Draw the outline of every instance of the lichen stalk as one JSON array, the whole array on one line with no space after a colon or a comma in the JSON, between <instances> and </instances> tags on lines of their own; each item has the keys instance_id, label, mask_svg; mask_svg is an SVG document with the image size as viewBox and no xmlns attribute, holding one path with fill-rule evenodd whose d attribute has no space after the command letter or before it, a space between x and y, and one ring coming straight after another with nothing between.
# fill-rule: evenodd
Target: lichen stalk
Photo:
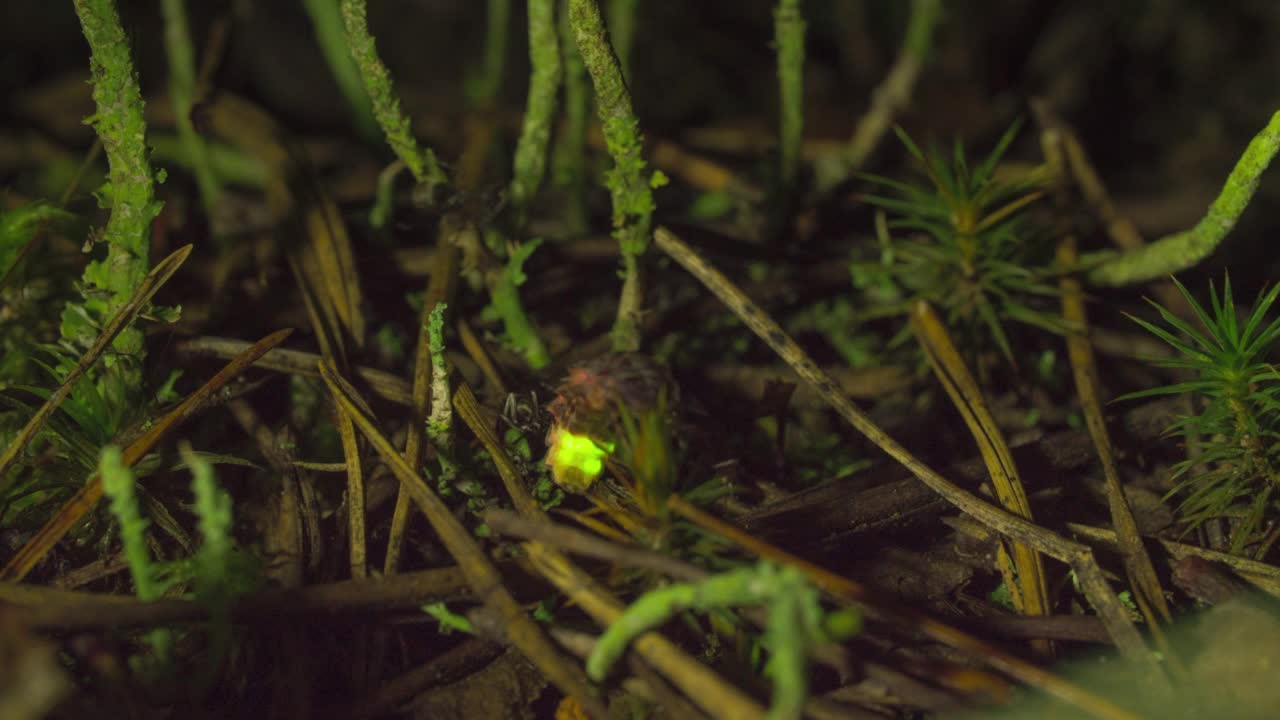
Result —
<instances>
[{"instance_id":1,"label":"lichen stalk","mask_svg":"<svg viewBox=\"0 0 1280 720\"><path fill-rule=\"evenodd\" d=\"M1249 144L1228 177L1222 189L1202 219L1193 228L1163 237L1139 250L1116 255L1108 253L1106 262L1094 268L1087 276L1090 284L1104 286L1122 286L1150 281L1192 267L1207 257L1222 241L1235 225L1256 192L1261 176L1280 149L1280 112L1275 112L1267 125Z\"/></svg>"},{"instance_id":2,"label":"lichen stalk","mask_svg":"<svg viewBox=\"0 0 1280 720\"><path fill-rule=\"evenodd\" d=\"M375 41L368 28L366 0L342 0L341 9L347 44L371 103L373 115L393 152L406 166L418 184L426 187L428 191L447 183L447 177L432 149L421 146L413 135L409 118L402 110L390 73L378 55Z\"/></svg>"},{"instance_id":3,"label":"lichen stalk","mask_svg":"<svg viewBox=\"0 0 1280 720\"><path fill-rule=\"evenodd\" d=\"M643 140L620 65L608 38L596 0L569 0L569 15L579 52L592 80L607 148L614 161L606 179L611 195L614 236L619 242L623 260L624 284L612 333L613 348L618 351L634 351L640 346L639 317L643 303L643 288L640 261L648 246L654 204L652 188L664 180L660 174L648 175L642 155Z\"/></svg>"},{"instance_id":4,"label":"lichen stalk","mask_svg":"<svg viewBox=\"0 0 1280 720\"><path fill-rule=\"evenodd\" d=\"M510 189L512 202L522 218L542 182L546 167L547 150L561 77L561 57L557 33L556 0L528 0L528 25L531 72L526 108L522 130L515 152L513 178Z\"/></svg>"},{"instance_id":5,"label":"lichen stalk","mask_svg":"<svg viewBox=\"0 0 1280 720\"><path fill-rule=\"evenodd\" d=\"M129 301L149 270L149 228L163 205L155 199L155 180L148 155L142 97L128 42L113 0L74 0L74 5L91 52L90 65L96 113L87 120L99 135L109 166L108 184L100 191L100 200L112 210L102 239L109 246L105 261L92 261L85 270L86 307L94 310L90 296L96 291L105 291L107 298L100 319L114 316L117 310ZM126 380L128 388L141 386L140 365L144 351L142 330L130 327L119 334L112 347L120 354L136 361ZM97 334L96 329L85 322L81 308L69 306L63 316L62 336L71 342L88 345Z\"/></svg>"}]
</instances>

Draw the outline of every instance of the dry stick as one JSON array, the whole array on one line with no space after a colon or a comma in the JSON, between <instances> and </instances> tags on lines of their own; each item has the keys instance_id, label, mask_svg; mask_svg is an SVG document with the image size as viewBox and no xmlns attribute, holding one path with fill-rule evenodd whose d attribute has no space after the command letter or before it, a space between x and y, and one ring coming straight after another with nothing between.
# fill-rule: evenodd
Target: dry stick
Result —
<instances>
[{"instance_id":1,"label":"dry stick","mask_svg":"<svg viewBox=\"0 0 1280 720\"><path fill-rule=\"evenodd\" d=\"M455 326L464 349L478 367L495 392L500 396L505 396L508 392L508 386L492 356L465 318L460 317L457 321Z\"/></svg>"},{"instance_id":2,"label":"dry stick","mask_svg":"<svg viewBox=\"0 0 1280 720\"><path fill-rule=\"evenodd\" d=\"M412 387L404 378L384 371L365 367L356 367L351 372L366 383L376 395L396 404L406 406L412 406ZM311 377L320 377L315 365L321 357L315 353L286 349L273 349L256 364L259 368L276 372ZM234 357L247 347L249 343L236 339L208 336L179 341L174 348L179 355L208 355L224 358Z\"/></svg>"},{"instance_id":3,"label":"dry stick","mask_svg":"<svg viewBox=\"0 0 1280 720\"><path fill-rule=\"evenodd\" d=\"M458 253L455 244L441 234L438 238L431 276L427 287L419 320L411 398L411 412L406 431L404 459L412 469L421 467L425 428L430 408L431 378L431 358L427 328L431 313L439 303L449 301L455 285ZM403 485L399 487L388 540L384 569L385 574L394 574L398 569L412 501ZM439 226L442 234L446 226L442 221Z\"/></svg>"},{"instance_id":4,"label":"dry stick","mask_svg":"<svg viewBox=\"0 0 1280 720\"><path fill-rule=\"evenodd\" d=\"M587 532L557 524L537 521L502 510L490 510L485 513L485 524L502 534L513 535L551 545L571 554L581 555L631 567L646 568L684 582L700 582L710 576L707 571L674 558L649 550L609 541ZM746 612L745 617L763 630L765 624L763 613ZM990 681L999 685L1005 681L992 676ZM971 679L976 671L967 670Z\"/></svg>"},{"instance_id":5,"label":"dry stick","mask_svg":"<svg viewBox=\"0 0 1280 720\"><path fill-rule=\"evenodd\" d=\"M299 614L329 615L340 612L375 611L417 608L428 599L457 600L471 597L470 587L461 571L454 566L408 573L380 580L347 580L304 587L267 590L239 599L233 608L232 617L238 621L267 621L284 616ZM194 600L174 599L143 601L131 596L63 590L23 584L0 583L0 601L12 607L16 617L23 623L42 628L83 630L132 626L151 626L184 621L199 621L209 617L208 607Z\"/></svg>"},{"instance_id":6,"label":"dry stick","mask_svg":"<svg viewBox=\"0 0 1280 720\"><path fill-rule=\"evenodd\" d=\"M1225 565L1260 590L1280 599L1280 568L1266 563L1164 538L1151 538L1161 544L1169 555L1177 561L1190 557L1196 557ZM1067 529L1084 540L1104 544L1116 548L1120 547L1118 537L1114 530L1075 523L1067 523Z\"/></svg>"},{"instance_id":7,"label":"dry stick","mask_svg":"<svg viewBox=\"0 0 1280 720\"><path fill-rule=\"evenodd\" d=\"M154 295L172 276L192 252L193 245L186 245L171 254L155 266L142 281L131 298L107 324L94 343L84 354L62 382L15 437L0 458L0 489L4 489L8 484L5 478L21 453L43 427L53 413L70 394L79 380L111 345L116 336L134 320Z\"/></svg>"},{"instance_id":8,"label":"dry stick","mask_svg":"<svg viewBox=\"0 0 1280 720\"><path fill-rule=\"evenodd\" d=\"M459 645L433 657L425 663L387 681L366 697L334 712L332 718L369 718L386 716L399 706L422 694L431 688L455 682L480 669L499 656L505 650L502 646L480 638L472 638Z\"/></svg>"},{"instance_id":9,"label":"dry stick","mask_svg":"<svg viewBox=\"0 0 1280 720\"><path fill-rule=\"evenodd\" d=\"M708 573L701 569L657 552L606 540L590 533L561 525L526 517L502 509L490 509L484 515L485 525L502 534L512 535L553 546L571 554L587 556L631 567L645 568L685 582L698 582L706 578Z\"/></svg>"},{"instance_id":10,"label":"dry stick","mask_svg":"<svg viewBox=\"0 0 1280 720\"><path fill-rule=\"evenodd\" d=\"M123 450L124 465L131 467L150 451L167 435L188 419L197 413L229 382L251 366L262 355L285 340L294 331L286 329L271 334L255 343L230 362L193 394L157 422L143 435ZM101 476L95 472L84 485L0 571L0 581L17 581L22 579L82 517L96 506L103 493Z\"/></svg>"},{"instance_id":11,"label":"dry stick","mask_svg":"<svg viewBox=\"0 0 1280 720\"><path fill-rule=\"evenodd\" d=\"M726 683L713 671L687 654L672 642L656 632L648 632L635 640L631 647L654 667L660 669L670 681L709 714L717 718L765 718L764 709L739 689ZM534 567L602 626L614 622L622 615L623 605L591 577L566 561L563 555L540 543L530 542L523 545Z\"/></svg>"},{"instance_id":12,"label":"dry stick","mask_svg":"<svg viewBox=\"0 0 1280 720\"><path fill-rule=\"evenodd\" d=\"M871 604L871 593L863 586L760 540L692 505L679 496L672 496L667 503L671 510L700 526L723 536L761 557L791 566L799 570L820 589L842 599L871 607L879 614L916 627L924 635L953 648L985 660L990 666L1067 703L1106 720L1136 720L1137 716L1092 693L981 640L905 606L892 606L885 603Z\"/></svg>"},{"instance_id":13,"label":"dry stick","mask_svg":"<svg viewBox=\"0 0 1280 720\"><path fill-rule=\"evenodd\" d=\"M1031 506L1007 442L991 414L984 396L939 317L926 301L919 301L912 312L910 322L934 372L971 432L990 475L998 499L1005 509L1028 520L1032 520ZM1012 543L1011 552L1000 542L997 556L1006 587L1013 593L1015 607L1025 615L1042 616L1050 614L1050 603L1043 561L1040 555L1023 543ZM1052 654L1052 645L1047 642L1033 643L1038 652Z\"/></svg>"},{"instance_id":14,"label":"dry stick","mask_svg":"<svg viewBox=\"0 0 1280 720\"><path fill-rule=\"evenodd\" d=\"M1157 632L1158 622L1171 622L1172 618L1157 574L1140 536L1137 524L1123 490L1098 395L1099 385L1096 362L1087 338L1088 322L1081 284L1073 275L1063 275L1059 282L1062 293L1063 316L1067 323L1081 329L1066 336L1068 354L1087 427L1103 470L1112 522L1120 538L1121 555L1130 581L1144 605L1148 623ZM1057 253L1058 264L1065 269L1074 267L1078 259L1075 236L1065 235L1060 241ZM1157 641L1161 641L1163 635L1156 635Z\"/></svg>"},{"instance_id":15,"label":"dry stick","mask_svg":"<svg viewBox=\"0 0 1280 720\"><path fill-rule=\"evenodd\" d=\"M542 631L524 612L521 606L504 586L500 574L467 530L417 472L407 464L362 408L363 400L330 363L323 361L319 365L320 374L342 411L347 414L407 491L431 524L441 541L456 560L478 598L503 622L508 638L556 686L579 702L592 716L605 717L604 707L593 695L590 686L580 668L567 662Z\"/></svg>"},{"instance_id":16,"label":"dry stick","mask_svg":"<svg viewBox=\"0 0 1280 720\"><path fill-rule=\"evenodd\" d=\"M343 468L347 482L348 556L352 577L362 578L367 575L367 544L365 526L365 489L358 440L349 419L338 411L333 419L339 434L344 456ZM289 264L297 281L310 322L324 358L345 366L346 358L343 339L346 334L340 326L329 302L322 297L317 297L311 281L312 275L302 270L302 262L294 255L290 255Z\"/></svg>"},{"instance_id":17,"label":"dry stick","mask_svg":"<svg viewBox=\"0 0 1280 720\"><path fill-rule=\"evenodd\" d=\"M897 114L909 104L914 86L923 66L932 43L933 32L941 13L941 0L913 0L903 44L893 65L881 84L873 90L870 108L859 121L848 144L842 151L840 159L842 166L835 177L823 180L823 184L830 186L838 184L862 167L892 124Z\"/></svg>"},{"instance_id":18,"label":"dry stick","mask_svg":"<svg viewBox=\"0 0 1280 720\"><path fill-rule=\"evenodd\" d=\"M1089 340L1089 326L1082 285L1076 276L1070 273L1078 264L1077 240L1071 229L1067 211L1069 205L1067 176L1065 171L1070 153L1064 152L1063 141L1069 134L1050 127L1041 134L1043 152L1054 178L1060 238L1057 250L1057 265L1066 271L1059 280L1063 318L1072 330L1066 336L1068 355L1087 428L1102 466L1112 523L1121 539L1121 553L1130 585L1134 588L1137 601L1157 642L1166 656L1177 662L1159 627L1159 622L1170 623L1172 618L1152 562L1140 537L1136 521L1123 491L1101 405L1096 361ZM1085 160L1084 168L1072 168L1087 198L1086 178L1100 191L1100 184ZM1142 241L1133 226L1121 223L1121 236L1127 237L1126 243L1141 245ZM1047 107L1042 102L1038 107L1041 117L1050 117ZM1108 201L1106 207L1114 217Z\"/></svg>"},{"instance_id":19,"label":"dry stick","mask_svg":"<svg viewBox=\"0 0 1280 720\"><path fill-rule=\"evenodd\" d=\"M713 292L807 382L814 386L845 420L950 503L979 522L1014 540L1060 560L1071 566L1118 647L1128 655L1149 663L1142 640L1129 621L1125 610L1107 584L1090 548L1065 538L994 506L950 482L928 467L866 417L839 389L837 384L823 372L793 339L723 275L712 267L669 230L660 226L655 233L656 244ZM1029 667L1020 662L1015 677L1022 679Z\"/></svg>"}]
</instances>

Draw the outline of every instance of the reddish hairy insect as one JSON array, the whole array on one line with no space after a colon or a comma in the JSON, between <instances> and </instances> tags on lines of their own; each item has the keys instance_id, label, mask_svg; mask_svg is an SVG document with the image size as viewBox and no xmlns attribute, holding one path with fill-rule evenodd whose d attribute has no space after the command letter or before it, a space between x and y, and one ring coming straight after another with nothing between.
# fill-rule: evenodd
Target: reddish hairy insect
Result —
<instances>
[{"instance_id":1,"label":"reddish hairy insect","mask_svg":"<svg viewBox=\"0 0 1280 720\"><path fill-rule=\"evenodd\" d=\"M633 436L637 427L634 419L652 415L656 411L666 414L674 411L678 400L678 388L667 369L647 356L636 353L610 353L570 369L548 409L553 421L547 437L548 449L547 463L553 468L553 477L561 486L576 492L585 492L600 472L602 456L607 456L624 440L626 419L630 418Z\"/></svg>"},{"instance_id":2,"label":"reddish hairy insect","mask_svg":"<svg viewBox=\"0 0 1280 720\"><path fill-rule=\"evenodd\" d=\"M665 391L666 407L674 408L678 400L678 389L668 370L652 358L639 353L609 353L570 369L565 379L558 387L556 396L548 407L555 423L577 434L606 439L616 431L619 422L618 414L621 407L636 415L653 410Z\"/></svg>"}]
</instances>

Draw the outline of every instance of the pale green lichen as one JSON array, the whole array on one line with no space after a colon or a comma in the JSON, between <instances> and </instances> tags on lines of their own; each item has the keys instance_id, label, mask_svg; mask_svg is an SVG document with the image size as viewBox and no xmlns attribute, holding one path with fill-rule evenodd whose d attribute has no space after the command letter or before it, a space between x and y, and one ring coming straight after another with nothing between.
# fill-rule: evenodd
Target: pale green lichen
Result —
<instances>
[{"instance_id":1,"label":"pale green lichen","mask_svg":"<svg viewBox=\"0 0 1280 720\"><path fill-rule=\"evenodd\" d=\"M542 182L545 173L547 150L561 76L561 58L557 33L556 0L530 0L528 4L528 18L531 71L528 95L522 131L515 151L511 198L518 212L523 216Z\"/></svg>"},{"instance_id":2,"label":"pale green lichen","mask_svg":"<svg viewBox=\"0 0 1280 720\"><path fill-rule=\"evenodd\" d=\"M413 135L409 118L403 112L389 72L377 53L375 40L368 29L366 0L342 0L341 9L347 44L372 105L373 115L382 129L388 144L397 157L408 167L416 182L426 187L429 192L447 182L447 178L432 149L421 146Z\"/></svg>"},{"instance_id":3,"label":"pale green lichen","mask_svg":"<svg viewBox=\"0 0 1280 720\"><path fill-rule=\"evenodd\" d=\"M1138 250L1119 254L1096 255L1089 261L1102 262L1087 274L1090 283L1102 286L1120 286L1147 282L1192 267L1207 257L1234 227L1256 192L1260 178L1280 149L1280 112L1273 114L1268 124L1250 143L1228 177L1220 193L1201 220L1191 229L1166 236Z\"/></svg>"}]
</instances>

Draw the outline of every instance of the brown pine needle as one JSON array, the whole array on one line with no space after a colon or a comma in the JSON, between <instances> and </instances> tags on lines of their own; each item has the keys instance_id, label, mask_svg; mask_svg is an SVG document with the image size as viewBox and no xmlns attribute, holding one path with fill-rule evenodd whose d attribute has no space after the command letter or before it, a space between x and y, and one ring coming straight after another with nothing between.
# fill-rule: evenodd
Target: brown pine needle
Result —
<instances>
[{"instance_id":1,"label":"brown pine needle","mask_svg":"<svg viewBox=\"0 0 1280 720\"><path fill-rule=\"evenodd\" d=\"M927 466L871 421L839 388L838 384L826 374L783 329L730 281L666 228L660 227L655 233L655 244L698 279L793 368L800 377L813 386L846 421L955 507L984 525L1014 540L1069 564L1075 572L1088 599L1094 605L1116 644L1126 656L1143 663L1151 663L1152 659L1123 607L1105 579L1091 549L990 504L974 494L955 485Z\"/></svg>"},{"instance_id":2,"label":"brown pine needle","mask_svg":"<svg viewBox=\"0 0 1280 720\"><path fill-rule=\"evenodd\" d=\"M600 701L596 699L581 669L564 658L541 629L527 614L503 584L501 575L484 552L475 542L470 533L416 471L408 465L366 412L364 401L327 360L319 364L320 374L338 405L339 411L346 413L407 491L435 530L437 535L458 564L477 596L500 620L508 638L550 681L567 694L575 698L595 716L604 717L606 713Z\"/></svg>"},{"instance_id":3,"label":"brown pine needle","mask_svg":"<svg viewBox=\"0 0 1280 720\"><path fill-rule=\"evenodd\" d=\"M158 263L148 274L130 299L108 323L89 350L83 355L58 388L50 396L11 442L0 459L0 491L7 488L6 476L25 447L30 443L59 406L70 394L79 380L103 354L119 333L128 326L147 305L156 292L170 279L191 253L193 246L187 245L180 248Z\"/></svg>"},{"instance_id":4,"label":"brown pine needle","mask_svg":"<svg viewBox=\"0 0 1280 720\"><path fill-rule=\"evenodd\" d=\"M199 412L229 382L253 365L256 360L289 337L293 329L284 329L271 334L256 342L225 366L199 389L157 422L143 435L123 450L123 463L130 468L155 447L165 437L185 421ZM24 578L29 572L79 520L96 506L103 493L101 476L95 472L87 482L31 540L18 551L0 571L0 580L15 582Z\"/></svg>"},{"instance_id":5,"label":"brown pine needle","mask_svg":"<svg viewBox=\"0 0 1280 720\"><path fill-rule=\"evenodd\" d=\"M865 587L767 543L694 506L678 496L672 496L667 503L671 510L701 527L721 535L760 557L790 566L804 573L815 586L834 596L872 609L879 614L914 627L927 636L944 644L982 659L992 667L1069 704L1106 720L1137 720L1137 716L1082 688L979 639L901 604L877 603Z\"/></svg>"},{"instance_id":6,"label":"brown pine needle","mask_svg":"<svg viewBox=\"0 0 1280 720\"><path fill-rule=\"evenodd\" d=\"M911 324L934 372L971 432L990 475L998 499L1006 509L1028 520L1032 519L1031 507L1007 442L989 410L983 394L939 317L925 301L919 301L911 316ZM1002 563L1001 571L1007 587L1018 590L1014 594L1018 610L1027 615L1050 615L1050 603L1043 561L1040 555L1023 543L1013 543L1011 548L1012 566ZM1042 641L1035 646L1048 654L1052 646Z\"/></svg>"}]
</instances>

